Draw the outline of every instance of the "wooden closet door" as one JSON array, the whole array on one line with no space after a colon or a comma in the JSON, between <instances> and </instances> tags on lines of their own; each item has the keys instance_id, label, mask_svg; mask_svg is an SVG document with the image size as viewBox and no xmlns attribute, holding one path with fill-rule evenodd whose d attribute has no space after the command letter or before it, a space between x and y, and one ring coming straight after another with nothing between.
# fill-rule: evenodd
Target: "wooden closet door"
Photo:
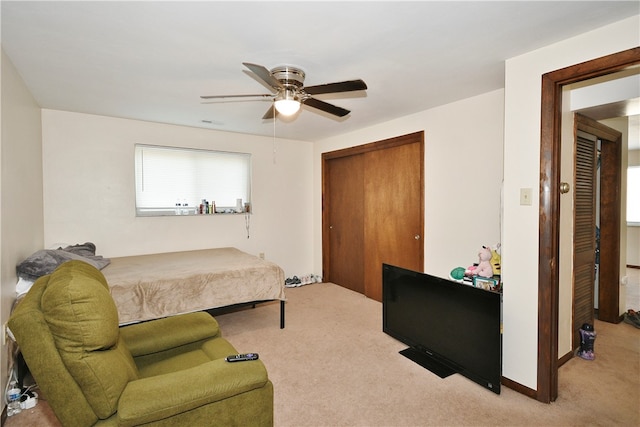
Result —
<instances>
[{"instance_id":1,"label":"wooden closet door","mask_svg":"<svg viewBox=\"0 0 640 427\"><path fill-rule=\"evenodd\" d=\"M332 159L326 163L326 184L330 190L325 204L328 212L329 258L324 280L332 282L360 293L365 293L364 282L364 267L363 263L364 251L364 195L363 190L364 156L360 154Z\"/></svg>"},{"instance_id":2,"label":"wooden closet door","mask_svg":"<svg viewBox=\"0 0 640 427\"><path fill-rule=\"evenodd\" d=\"M422 172L423 146L421 142L417 142L365 153L364 188L365 201L364 240L366 245L364 275L365 296L382 301L382 264L385 263L417 271L423 271L423 197Z\"/></svg>"},{"instance_id":3,"label":"wooden closet door","mask_svg":"<svg viewBox=\"0 0 640 427\"><path fill-rule=\"evenodd\" d=\"M423 271L424 253L423 233L424 219L424 132L415 133L323 154L323 275L326 280L356 291L381 302L382 297L382 262L418 271Z\"/></svg>"}]
</instances>

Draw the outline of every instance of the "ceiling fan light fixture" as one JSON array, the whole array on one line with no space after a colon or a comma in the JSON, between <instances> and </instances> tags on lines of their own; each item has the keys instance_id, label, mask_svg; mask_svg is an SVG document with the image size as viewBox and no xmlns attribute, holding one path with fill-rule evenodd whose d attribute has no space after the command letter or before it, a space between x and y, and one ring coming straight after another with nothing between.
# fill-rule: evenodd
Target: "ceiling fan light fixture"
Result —
<instances>
[{"instance_id":1,"label":"ceiling fan light fixture","mask_svg":"<svg viewBox=\"0 0 640 427\"><path fill-rule=\"evenodd\" d=\"M290 90L286 90L275 102L275 109L281 114L285 116L290 116L298 112L300 108L300 103L296 96L294 92Z\"/></svg>"}]
</instances>

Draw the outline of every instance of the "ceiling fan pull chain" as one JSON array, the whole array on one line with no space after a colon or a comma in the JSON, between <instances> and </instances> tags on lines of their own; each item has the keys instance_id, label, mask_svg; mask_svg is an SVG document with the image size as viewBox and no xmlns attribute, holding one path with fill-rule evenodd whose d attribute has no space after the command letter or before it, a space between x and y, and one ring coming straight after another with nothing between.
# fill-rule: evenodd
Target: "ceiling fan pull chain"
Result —
<instances>
[{"instance_id":1,"label":"ceiling fan pull chain","mask_svg":"<svg viewBox=\"0 0 640 427\"><path fill-rule=\"evenodd\" d=\"M273 137L272 146L273 164L275 165L277 162L277 154L276 135L276 121L274 117L273 124Z\"/></svg>"}]
</instances>

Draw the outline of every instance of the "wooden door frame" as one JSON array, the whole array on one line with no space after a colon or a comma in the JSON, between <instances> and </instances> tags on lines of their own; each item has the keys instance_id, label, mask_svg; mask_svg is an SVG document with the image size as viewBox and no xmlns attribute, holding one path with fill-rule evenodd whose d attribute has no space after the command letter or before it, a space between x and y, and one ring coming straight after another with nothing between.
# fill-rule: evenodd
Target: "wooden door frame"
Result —
<instances>
[{"instance_id":1,"label":"wooden door frame","mask_svg":"<svg viewBox=\"0 0 640 427\"><path fill-rule=\"evenodd\" d=\"M556 400L558 392L558 319L559 267L558 263L559 251L559 218L560 204L559 200L562 97L562 86L620 71L632 65L640 63L640 47L630 49L547 73L542 76L541 113L539 228L538 305L538 347L536 400L548 403Z\"/></svg>"},{"instance_id":2,"label":"wooden door frame","mask_svg":"<svg viewBox=\"0 0 640 427\"><path fill-rule=\"evenodd\" d=\"M323 277L329 277L330 268L329 245L329 212L325 205L329 195L328 181L326 178L328 171L328 162L333 159L366 153L372 151L380 150L418 142L422 143L421 174L422 178L421 189L424 198L424 131L419 131L413 133L378 141L328 152L322 153L321 169L322 178L322 263ZM419 206L423 239L424 241L424 202ZM421 254L422 262L424 266L424 246Z\"/></svg>"}]
</instances>

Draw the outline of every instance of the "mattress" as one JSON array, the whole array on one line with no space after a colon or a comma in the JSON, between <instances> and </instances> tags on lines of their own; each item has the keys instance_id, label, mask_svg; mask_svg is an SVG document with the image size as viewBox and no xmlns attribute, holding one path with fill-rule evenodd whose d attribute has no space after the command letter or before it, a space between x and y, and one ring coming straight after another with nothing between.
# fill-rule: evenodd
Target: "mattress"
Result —
<instances>
[{"instance_id":1,"label":"mattress","mask_svg":"<svg viewBox=\"0 0 640 427\"><path fill-rule=\"evenodd\" d=\"M211 249L133 256L110 258L111 264L102 270L110 288L111 294L116 304L121 325L170 316L185 313L245 303L270 300L285 300L284 285L284 272L277 264L246 253L235 248L228 247Z\"/></svg>"}]
</instances>

